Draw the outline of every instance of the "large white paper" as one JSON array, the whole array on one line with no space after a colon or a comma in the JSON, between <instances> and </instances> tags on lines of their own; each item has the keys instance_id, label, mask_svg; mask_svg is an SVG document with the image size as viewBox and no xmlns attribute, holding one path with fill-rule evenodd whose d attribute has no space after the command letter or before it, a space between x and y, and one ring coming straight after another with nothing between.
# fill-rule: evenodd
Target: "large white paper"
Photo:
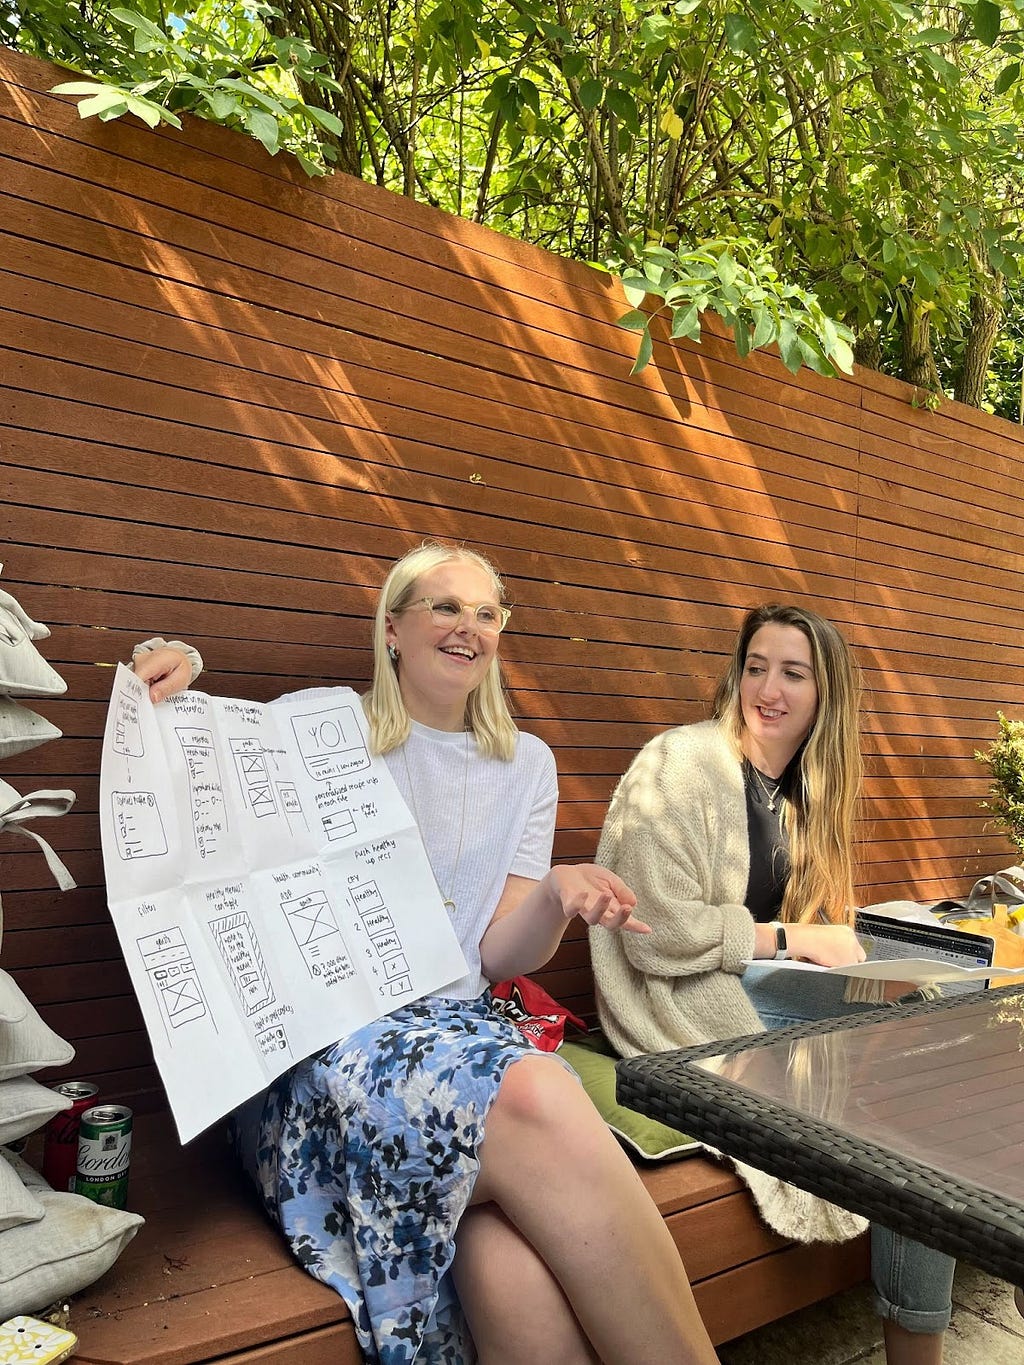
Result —
<instances>
[{"instance_id":1,"label":"large white paper","mask_svg":"<svg viewBox=\"0 0 1024 1365\"><path fill-rule=\"evenodd\" d=\"M346 688L319 699L265 705L186 691L153 708L146 687L125 666L118 667L104 738L100 795L103 856L111 911L182 1142L187 1141L303 1058L372 1020L461 977L467 969L412 817L382 759L371 756L360 699Z\"/></svg>"},{"instance_id":2,"label":"large white paper","mask_svg":"<svg viewBox=\"0 0 1024 1365\"><path fill-rule=\"evenodd\" d=\"M999 977L1020 977L1024 983L1024 968L1011 968L996 966L967 967L924 958L871 959L862 963L827 968L820 965L789 959L757 959L744 962L743 966L758 966L791 971L829 972L837 975L880 980L904 981L917 985Z\"/></svg>"}]
</instances>

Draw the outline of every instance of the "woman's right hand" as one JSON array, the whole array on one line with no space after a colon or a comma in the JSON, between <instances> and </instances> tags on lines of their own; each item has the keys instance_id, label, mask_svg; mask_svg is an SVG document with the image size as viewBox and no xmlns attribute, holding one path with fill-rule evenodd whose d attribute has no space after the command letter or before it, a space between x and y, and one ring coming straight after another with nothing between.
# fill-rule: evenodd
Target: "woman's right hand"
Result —
<instances>
[{"instance_id":1,"label":"woman's right hand","mask_svg":"<svg viewBox=\"0 0 1024 1365\"><path fill-rule=\"evenodd\" d=\"M134 673L145 683L149 684L150 700L155 704L188 687L192 676L192 665L188 657L176 648L166 646L138 655L132 665Z\"/></svg>"},{"instance_id":2,"label":"woman's right hand","mask_svg":"<svg viewBox=\"0 0 1024 1365\"><path fill-rule=\"evenodd\" d=\"M827 967L845 966L865 961L866 955L852 928L844 925L798 924L791 923L785 925L789 957Z\"/></svg>"}]
</instances>

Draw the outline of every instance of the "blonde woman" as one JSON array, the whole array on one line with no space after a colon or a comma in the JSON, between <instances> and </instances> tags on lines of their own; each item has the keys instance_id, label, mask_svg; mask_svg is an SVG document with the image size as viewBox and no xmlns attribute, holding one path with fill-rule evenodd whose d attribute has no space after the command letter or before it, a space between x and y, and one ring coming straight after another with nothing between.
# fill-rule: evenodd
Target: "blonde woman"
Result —
<instances>
[{"instance_id":1,"label":"blonde woman","mask_svg":"<svg viewBox=\"0 0 1024 1365\"><path fill-rule=\"evenodd\" d=\"M634 898L618 877L594 866L550 868L557 790L553 756L541 741L516 729L505 703L498 666L499 636L509 617L500 580L487 560L464 548L431 544L395 563L382 588L374 624L374 682L364 701L372 735L414 816L470 970L437 995L397 1010L300 1064L239 1116L239 1147L267 1205L304 1267L345 1296L367 1360L388 1365L464 1365L477 1356L482 1362L635 1365L709 1365L716 1360L671 1237L636 1174L574 1077L557 1057L536 1051L489 1006L488 983L536 969L550 958L574 916L605 929L643 935L647 928L633 917ZM143 651L134 665L157 699L188 683L192 671L181 647Z\"/></svg>"},{"instance_id":2,"label":"blonde woman","mask_svg":"<svg viewBox=\"0 0 1024 1365\"><path fill-rule=\"evenodd\" d=\"M843 1003L843 978L777 971L747 962L791 956L830 967L862 961L865 954L853 932L853 824L862 771L858 745L859 675L845 640L831 623L810 610L769 604L747 613L715 699L713 720L671 730L653 739L635 759L612 797L597 858L630 884L650 935L590 935L600 1018L606 1034L622 1055L637 1055L749 1033L870 1006ZM952 1259L881 1229L872 1228L872 1272L889 1365L939 1365L950 1310ZM843 1240L864 1225L852 1216L759 1174L743 1170L766 1220L780 1233L801 1240Z\"/></svg>"}]
</instances>

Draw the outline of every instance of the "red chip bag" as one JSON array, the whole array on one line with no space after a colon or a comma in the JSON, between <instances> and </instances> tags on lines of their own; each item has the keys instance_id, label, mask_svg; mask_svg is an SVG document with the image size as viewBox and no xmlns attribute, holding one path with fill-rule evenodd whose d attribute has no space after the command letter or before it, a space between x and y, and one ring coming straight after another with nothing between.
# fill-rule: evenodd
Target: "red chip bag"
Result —
<instances>
[{"instance_id":1,"label":"red chip bag","mask_svg":"<svg viewBox=\"0 0 1024 1365\"><path fill-rule=\"evenodd\" d=\"M491 986L492 1007L521 1030L528 1040L541 1050L554 1052L563 1043L567 1022L586 1034L588 1028L583 1021L559 1004L540 986L526 976L518 976Z\"/></svg>"}]
</instances>

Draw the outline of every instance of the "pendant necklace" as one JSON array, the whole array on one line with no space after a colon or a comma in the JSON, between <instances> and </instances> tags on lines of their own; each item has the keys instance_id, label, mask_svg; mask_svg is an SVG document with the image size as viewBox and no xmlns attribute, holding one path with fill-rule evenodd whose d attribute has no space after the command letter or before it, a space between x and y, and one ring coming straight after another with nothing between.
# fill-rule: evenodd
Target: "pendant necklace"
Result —
<instances>
[{"instance_id":1,"label":"pendant necklace","mask_svg":"<svg viewBox=\"0 0 1024 1365\"><path fill-rule=\"evenodd\" d=\"M768 809L773 815L776 811L776 804L782 784L782 778L776 780L774 788L770 788L759 771L748 758L747 763L748 770L753 776L764 795Z\"/></svg>"},{"instance_id":2,"label":"pendant necklace","mask_svg":"<svg viewBox=\"0 0 1024 1365\"><path fill-rule=\"evenodd\" d=\"M449 914L454 914L456 906L453 896L462 853L467 804L469 758L469 731L465 730L462 799L462 805L458 841L454 864L451 873L449 889L447 895L442 891L436 870L428 852L427 857L436 882L441 893L444 907ZM415 791L406 753L407 740L401 750L414 817L422 838L423 832L418 810Z\"/></svg>"}]
</instances>

